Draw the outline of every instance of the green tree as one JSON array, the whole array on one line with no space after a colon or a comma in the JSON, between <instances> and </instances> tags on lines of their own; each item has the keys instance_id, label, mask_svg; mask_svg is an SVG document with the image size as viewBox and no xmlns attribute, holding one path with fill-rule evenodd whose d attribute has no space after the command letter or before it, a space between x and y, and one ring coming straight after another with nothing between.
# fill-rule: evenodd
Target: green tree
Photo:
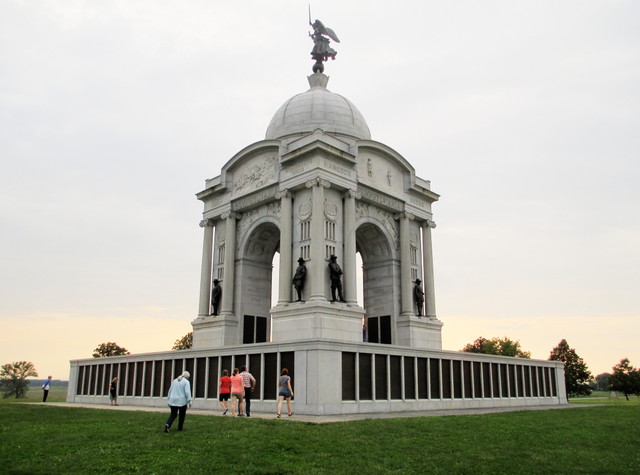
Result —
<instances>
[{"instance_id":1,"label":"green tree","mask_svg":"<svg viewBox=\"0 0 640 475\"><path fill-rule=\"evenodd\" d=\"M193 332L189 332L184 336L182 338L178 339L174 342L174 347L173 345L172 350L184 350L191 349L193 345Z\"/></svg>"},{"instance_id":2,"label":"green tree","mask_svg":"<svg viewBox=\"0 0 640 475\"><path fill-rule=\"evenodd\" d=\"M598 374L595 378L595 380L591 387L595 390L604 391L608 391L610 388L610 383L611 373L605 373Z\"/></svg>"},{"instance_id":3,"label":"green tree","mask_svg":"<svg viewBox=\"0 0 640 475\"><path fill-rule=\"evenodd\" d=\"M3 364L0 370L0 388L4 398L15 396L15 398L24 398L29 388L29 383L26 378L31 377L37 377L38 374L33 363L25 361Z\"/></svg>"},{"instance_id":4,"label":"green tree","mask_svg":"<svg viewBox=\"0 0 640 475\"><path fill-rule=\"evenodd\" d=\"M632 366L628 358L623 358L618 364L613 367L613 373L610 378L611 390L619 391L623 393L628 401L629 399L629 394L635 394L640 396L640 371Z\"/></svg>"},{"instance_id":5,"label":"green tree","mask_svg":"<svg viewBox=\"0 0 640 475\"><path fill-rule=\"evenodd\" d=\"M483 337L479 337L472 343L466 345L461 351L466 352L498 355L522 358L531 358L531 353L522 350L519 341L514 341L507 337L502 338L496 337L491 339L487 339Z\"/></svg>"},{"instance_id":6,"label":"green tree","mask_svg":"<svg viewBox=\"0 0 640 475\"><path fill-rule=\"evenodd\" d=\"M95 358L115 356L122 355L127 355L131 353L125 348L120 346L113 342L107 342L99 345L94 350L93 357Z\"/></svg>"},{"instance_id":7,"label":"green tree","mask_svg":"<svg viewBox=\"0 0 640 475\"><path fill-rule=\"evenodd\" d=\"M589 385L592 375L583 359L578 356L574 349L569 347L566 339L562 339L556 347L550 352L549 360L562 361L564 364L564 373L567 396L578 396L591 394L592 390Z\"/></svg>"}]
</instances>

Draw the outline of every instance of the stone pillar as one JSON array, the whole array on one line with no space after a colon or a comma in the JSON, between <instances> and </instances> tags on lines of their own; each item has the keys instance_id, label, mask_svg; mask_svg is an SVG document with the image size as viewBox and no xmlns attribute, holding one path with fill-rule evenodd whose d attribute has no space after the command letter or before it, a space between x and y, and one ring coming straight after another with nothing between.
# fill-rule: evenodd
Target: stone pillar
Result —
<instances>
[{"instance_id":1,"label":"stone pillar","mask_svg":"<svg viewBox=\"0 0 640 475\"><path fill-rule=\"evenodd\" d=\"M357 304L357 295L356 250L356 215L355 200L361 195L351 189L344 194L344 218L343 222L344 258L344 287L343 291L345 299L348 304Z\"/></svg>"},{"instance_id":2,"label":"stone pillar","mask_svg":"<svg viewBox=\"0 0 640 475\"><path fill-rule=\"evenodd\" d=\"M292 238L293 234L292 223L292 194L287 190L283 190L278 196L281 200L280 229L280 258L279 281L279 295L278 304L283 304L291 301L292 289Z\"/></svg>"},{"instance_id":3,"label":"stone pillar","mask_svg":"<svg viewBox=\"0 0 640 475\"><path fill-rule=\"evenodd\" d=\"M410 242L409 229L410 220L415 217L407 212L399 214L400 228L400 266L401 288L401 314L406 315L415 314L413 298L413 286L411 280Z\"/></svg>"},{"instance_id":4,"label":"stone pillar","mask_svg":"<svg viewBox=\"0 0 640 475\"><path fill-rule=\"evenodd\" d=\"M325 254L324 223L324 188L328 188L330 185L328 181L317 178L307 182L306 187L312 189L312 204L310 261L311 293L308 300L311 301L327 300L325 292L326 285L325 281L327 262Z\"/></svg>"},{"instance_id":5,"label":"stone pillar","mask_svg":"<svg viewBox=\"0 0 640 475\"><path fill-rule=\"evenodd\" d=\"M432 244L431 229L436 227L436 223L431 220L426 220L422 226L423 263L424 282L425 302L426 306L425 313L426 317L436 318L435 296L434 273L433 259Z\"/></svg>"},{"instance_id":6,"label":"stone pillar","mask_svg":"<svg viewBox=\"0 0 640 475\"><path fill-rule=\"evenodd\" d=\"M201 317L210 315L210 301L212 269L213 243L213 234L214 228L213 223L209 220L202 220L199 225L204 229L203 251L202 254L201 279L199 305L199 310L198 315Z\"/></svg>"},{"instance_id":7,"label":"stone pillar","mask_svg":"<svg viewBox=\"0 0 640 475\"><path fill-rule=\"evenodd\" d=\"M222 219L226 220L225 227L225 241L224 264L224 276L222 284L222 290L220 314L232 314L234 309L234 291L235 269L236 245L236 220L240 217L239 213L229 212L222 215Z\"/></svg>"}]
</instances>

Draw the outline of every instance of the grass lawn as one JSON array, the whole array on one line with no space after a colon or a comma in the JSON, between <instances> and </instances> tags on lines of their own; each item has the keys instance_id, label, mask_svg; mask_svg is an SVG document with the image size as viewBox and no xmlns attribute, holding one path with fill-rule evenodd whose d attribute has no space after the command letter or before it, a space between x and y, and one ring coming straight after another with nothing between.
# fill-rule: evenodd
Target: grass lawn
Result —
<instances>
[{"instance_id":1,"label":"grass lawn","mask_svg":"<svg viewBox=\"0 0 640 475\"><path fill-rule=\"evenodd\" d=\"M581 397L577 405L590 400L606 405L543 411L528 411L480 415L368 420L318 425L287 420L235 419L212 416L188 415L184 431L165 434L161 429L168 414L57 407L31 404L17 404L11 400L0 401L0 473L104 473L127 472L158 473L460 473L640 473L640 401L637 397L628 402L620 397L614 400ZM51 391L50 401L64 400L64 394ZM29 391L30 400L40 401L40 391Z\"/></svg>"}]
</instances>

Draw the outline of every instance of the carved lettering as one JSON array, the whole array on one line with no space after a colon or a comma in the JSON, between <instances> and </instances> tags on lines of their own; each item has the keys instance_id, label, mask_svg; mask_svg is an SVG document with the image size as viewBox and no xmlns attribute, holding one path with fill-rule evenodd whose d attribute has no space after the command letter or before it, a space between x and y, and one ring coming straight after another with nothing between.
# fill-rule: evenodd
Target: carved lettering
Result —
<instances>
[{"instance_id":1,"label":"carved lettering","mask_svg":"<svg viewBox=\"0 0 640 475\"><path fill-rule=\"evenodd\" d=\"M277 189L273 188L272 189L266 190L260 192L245 198L239 200L232 203L232 207L233 211L245 209L260 203L269 199L275 198L276 193Z\"/></svg>"},{"instance_id":2,"label":"carved lettering","mask_svg":"<svg viewBox=\"0 0 640 475\"><path fill-rule=\"evenodd\" d=\"M412 197L409 198L410 203L414 205L422 208L426 208L427 206L426 202L416 198Z\"/></svg>"},{"instance_id":3,"label":"carved lettering","mask_svg":"<svg viewBox=\"0 0 640 475\"><path fill-rule=\"evenodd\" d=\"M287 173L290 176L298 175L304 172L310 167L311 162L310 160L306 160L301 162L300 162L283 169L283 171Z\"/></svg>"},{"instance_id":4,"label":"carved lettering","mask_svg":"<svg viewBox=\"0 0 640 475\"><path fill-rule=\"evenodd\" d=\"M399 211L403 211L403 203L390 197L382 195L370 190L362 188L358 190L362 193L362 197L368 200L373 202L393 209Z\"/></svg>"},{"instance_id":5,"label":"carved lettering","mask_svg":"<svg viewBox=\"0 0 640 475\"><path fill-rule=\"evenodd\" d=\"M342 167L336 164L326 160L324 162L324 167L328 170L330 170L340 175L351 178L351 172L348 168Z\"/></svg>"}]
</instances>

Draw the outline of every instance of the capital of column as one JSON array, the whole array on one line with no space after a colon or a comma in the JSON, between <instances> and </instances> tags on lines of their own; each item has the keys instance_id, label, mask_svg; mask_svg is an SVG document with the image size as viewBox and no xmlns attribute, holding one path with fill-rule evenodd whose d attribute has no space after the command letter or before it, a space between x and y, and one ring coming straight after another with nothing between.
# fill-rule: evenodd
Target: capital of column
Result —
<instances>
[{"instance_id":1,"label":"capital of column","mask_svg":"<svg viewBox=\"0 0 640 475\"><path fill-rule=\"evenodd\" d=\"M427 228L436 228L436 224L433 220L427 219L423 224L424 227Z\"/></svg>"},{"instance_id":2,"label":"capital of column","mask_svg":"<svg viewBox=\"0 0 640 475\"><path fill-rule=\"evenodd\" d=\"M242 214L240 213L230 211L230 212L223 213L221 216L221 219L225 220L229 218L235 219L238 220L242 218Z\"/></svg>"},{"instance_id":3,"label":"capital of column","mask_svg":"<svg viewBox=\"0 0 640 475\"><path fill-rule=\"evenodd\" d=\"M316 178L309 180L305 183L306 188L311 188L315 186L318 186L326 188L330 188L331 185L330 182L319 177L316 177Z\"/></svg>"},{"instance_id":4,"label":"capital of column","mask_svg":"<svg viewBox=\"0 0 640 475\"><path fill-rule=\"evenodd\" d=\"M399 220L404 218L405 219L410 220L410 221L415 219L415 215L411 213L407 212L402 212L394 215L394 219Z\"/></svg>"},{"instance_id":5,"label":"capital of column","mask_svg":"<svg viewBox=\"0 0 640 475\"><path fill-rule=\"evenodd\" d=\"M292 194L289 189L285 189L276 192L275 197L277 199L288 198L292 196Z\"/></svg>"},{"instance_id":6,"label":"capital of column","mask_svg":"<svg viewBox=\"0 0 640 475\"><path fill-rule=\"evenodd\" d=\"M344 192L343 197L346 198L361 199L362 195L362 193L358 191L352 190L346 190L348 191Z\"/></svg>"},{"instance_id":7,"label":"capital of column","mask_svg":"<svg viewBox=\"0 0 640 475\"><path fill-rule=\"evenodd\" d=\"M213 227L215 223L214 222L213 220L209 219L205 219L200 221L199 226L203 228L206 227Z\"/></svg>"}]
</instances>

